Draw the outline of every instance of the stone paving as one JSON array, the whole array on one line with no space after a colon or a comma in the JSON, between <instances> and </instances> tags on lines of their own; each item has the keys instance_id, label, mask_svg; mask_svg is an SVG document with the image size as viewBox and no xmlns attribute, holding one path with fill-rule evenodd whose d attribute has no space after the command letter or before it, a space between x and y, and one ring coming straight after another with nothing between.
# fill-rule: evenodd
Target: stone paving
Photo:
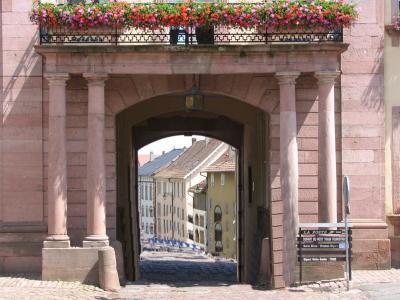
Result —
<instances>
[{"instance_id":1,"label":"stone paving","mask_svg":"<svg viewBox=\"0 0 400 300\"><path fill-rule=\"evenodd\" d=\"M5 275L0 278L0 299L30 299L34 300L61 299L187 299L217 300L222 299L272 299L276 300L285 299L368 299L391 300L400 299L400 270L396 269L377 271L354 271L350 291L346 291L345 282L341 280L319 282L298 287L279 290L265 290L260 287L238 284L234 280L236 263L228 260L215 260L202 254L192 255L170 253L149 253L143 256L141 270L145 276L142 280L129 284L117 293L110 293L93 286L85 285L75 282L41 281L39 275L22 274L16 275ZM213 276L216 269L222 269L223 276ZM181 276L176 279L176 273L179 269L188 277ZM172 269L173 272L165 273L166 268ZM190 274L194 271L195 275Z\"/></svg>"},{"instance_id":2,"label":"stone paving","mask_svg":"<svg viewBox=\"0 0 400 300\"><path fill-rule=\"evenodd\" d=\"M236 261L221 258L214 258L198 253L153 252L145 252L141 255L140 270L141 277L144 281L157 282L163 282L188 281L194 282L213 281L228 283L236 283Z\"/></svg>"}]
</instances>

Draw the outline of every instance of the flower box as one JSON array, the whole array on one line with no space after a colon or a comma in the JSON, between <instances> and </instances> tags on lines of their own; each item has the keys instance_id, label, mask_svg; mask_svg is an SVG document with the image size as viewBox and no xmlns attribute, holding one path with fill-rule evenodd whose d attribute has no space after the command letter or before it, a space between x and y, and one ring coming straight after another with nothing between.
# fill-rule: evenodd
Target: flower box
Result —
<instances>
[{"instance_id":1,"label":"flower box","mask_svg":"<svg viewBox=\"0 0 400 300\"><path fill-rule=\"evenodd\" d=\"M236 28L248 28L261 27L269 29L294 28L302 28L306 29L321 28L331 30L351 25L357 16L356 4L348 3L344 0L315 0L311 1L301 0L275 0L275 1L257 4L252 3L232 4L222 2L214 3L204 3L188 2L171 4L165 3L153 3L149 4L118 2L107 2L72 5L57 5L49 3L36 3L31 14L31 20L42 27L48 28L58 26L73 30L80 29L103 27L117 28L126 27L153 29L172 27L181 27L224 26Z\"/></svg>"}]
</instances>

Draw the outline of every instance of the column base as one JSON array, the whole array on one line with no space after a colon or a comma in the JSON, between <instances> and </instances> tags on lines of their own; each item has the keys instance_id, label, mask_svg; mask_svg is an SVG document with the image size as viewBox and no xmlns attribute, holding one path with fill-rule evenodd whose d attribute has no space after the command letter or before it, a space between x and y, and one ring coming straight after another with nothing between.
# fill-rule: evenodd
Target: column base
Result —
<instances>
[{"instance_id":1,"label":"column base","mask_svg":"<svg viewBox=\"0 0 400 300\"><path fill-rule=\"evenodd\" d=\"M69 248L70 246L70 240L68 235L49 235L43 243L43 248Z\"/></svg>"},{"instance_id":2,"label":"column base","mask_svg":"<svg viewBox=\"0 0 400 300\"><path fill-rule=\"evenodd\" d=\"M99 248L109 246L109 240L108 236L104 235L91 235L84 238L86 239L83 242L83 247L86 248Z\"/></svg>"}]
</instances>

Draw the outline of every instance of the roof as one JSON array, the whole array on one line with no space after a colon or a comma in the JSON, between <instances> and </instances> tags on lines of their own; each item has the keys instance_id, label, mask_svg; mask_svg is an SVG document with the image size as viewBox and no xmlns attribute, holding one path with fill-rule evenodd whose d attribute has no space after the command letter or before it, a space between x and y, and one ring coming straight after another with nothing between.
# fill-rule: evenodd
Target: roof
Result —
<instances>
[{"instance_id":1,"label":"roof","mask_svg":"<svg viewBox=\"0 0 400 300\"><path fill-rule=\"evenodd\" d=\"M228 149L212 164L207 167L202 171L207 172L235 172L236 170L236 156L234 152L231 151L233 150Z\"/></svg>"},{"instance_id":2,"label":"roof","mask_svg":"<svg viewBox=\"0 0 400 300\"><path fill-rule=\"evenodd\" d=\"M138 169L138 175L141 176L151 176L156 172L167 165L177 157L185 150L183 149L174 149L160 156L159 156L153 160L146 163Z\"/></svg>"},{"instance_id":3,"label":"roof","mask_svg":"<svg viewBox=\"0 0 400 300\"><path fill-rule=\"evenodd\" d=\"M208 181L204 180L199 183L191 187L190 186L189 192L195 193L199 193L204 192L207 188L207 182Z\"/></svg>"},{"instance_id":4,"label":"roof","mask_svg":"<svg viewBox=\"0 0 400 300\"><path fill-rule=\"evenodd\" d=\"M156 173L155 177L172 178L184 178L188 174L200 164L215 150L224 143L214 139L206 139L194 142L191 147L184 152L174 161L169 165Z\"/></svg>"}]
</instances>

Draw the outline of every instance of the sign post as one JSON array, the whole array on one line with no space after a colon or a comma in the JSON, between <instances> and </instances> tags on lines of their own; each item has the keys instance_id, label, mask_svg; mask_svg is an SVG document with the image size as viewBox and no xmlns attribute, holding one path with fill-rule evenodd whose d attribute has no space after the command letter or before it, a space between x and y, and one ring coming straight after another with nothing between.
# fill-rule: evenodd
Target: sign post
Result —
<instances>
[{"instance_id":1,"label":"sign post","mask_svg":"<svg viewBox=\"0 0 400 300\"><path fill-rule=\"evenodd\" d=\"M349 199L350 187L349 180L348 176L344 176L343 181L343 192L344 210L345 232L345 239L346 261L346 275L347 291L349 291L349 282L351 279L351 271L349 265L349 253L348 232L348 214L350 214Z\"/></svg>"}]
</instances>

